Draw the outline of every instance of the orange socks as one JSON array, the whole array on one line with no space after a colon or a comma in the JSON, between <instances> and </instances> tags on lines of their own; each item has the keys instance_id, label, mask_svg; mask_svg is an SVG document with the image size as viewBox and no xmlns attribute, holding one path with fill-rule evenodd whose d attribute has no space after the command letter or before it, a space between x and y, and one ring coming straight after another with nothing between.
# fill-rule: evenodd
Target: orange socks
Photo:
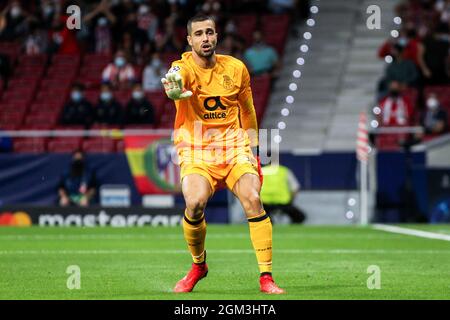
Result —
<instances>
[{"instance_id":1,"label":"orange socks","mask_svg":"<svg viewBox=\"0 0 450 320\"><path fill-rule=\"evenodd\" d=\"M193 258L193 262L197 264L205 262L205 249L204 251L206 232L206 223L204 213L202 215L199 219L193 220L187 217L185 212L183 223L184 236L188 246L188 248Z\"/></svg>"},{"instance_id":2,"label":"orange socks","mask_svg":"<svg viewBox=\"0 0 450 320\"><path fill-rule=\"evenodd\" d=\"M255 251L260 273L272 273L272 225L271 221L269 217L264 210L259 214L259 215L248 219L249 224L250 234L251 240Z\"/></svg>"}]
</instances>

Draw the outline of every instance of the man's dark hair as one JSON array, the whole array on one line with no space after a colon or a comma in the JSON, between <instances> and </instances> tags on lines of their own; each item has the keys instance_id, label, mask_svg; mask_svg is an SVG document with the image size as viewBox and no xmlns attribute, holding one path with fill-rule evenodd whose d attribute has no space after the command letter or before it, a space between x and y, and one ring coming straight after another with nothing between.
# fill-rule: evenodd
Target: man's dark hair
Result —
<instances>
[{"instance_id":1,"label":"man's dark hair","mask_svg":"<svg viewBox=\"0 0 450 320\"><path fill-rule=\"evenodd\" d=\"M202 13L198 13L200 14L197 14L188 20L187 25L187 29L188 35L190 35L192 31L192 23L196 22L207 21L205 20L210 20L214 22L214 25L216 25L216 23L213 17L206 15Z\"/></svg>"}]
</instances>

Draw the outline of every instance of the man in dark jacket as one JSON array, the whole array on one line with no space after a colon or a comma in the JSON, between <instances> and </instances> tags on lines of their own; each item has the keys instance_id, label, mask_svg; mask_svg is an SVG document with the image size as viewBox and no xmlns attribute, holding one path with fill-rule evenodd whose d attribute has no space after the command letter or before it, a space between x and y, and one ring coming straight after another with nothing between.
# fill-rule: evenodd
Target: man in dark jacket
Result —
<instances>
[{"instance_id":1,"label":"man in dark jacket","mask_svg":"<svg viewBox=\"0 0 450 320\"><path fill-rule=\"evenodd\" d=\"M132 92L132 96L128 103L126 107L125 114L125 124L154 124L154 109L152 105L145 96L144 92L140 84L135 84Z\"/></svg>"}]
</instances>

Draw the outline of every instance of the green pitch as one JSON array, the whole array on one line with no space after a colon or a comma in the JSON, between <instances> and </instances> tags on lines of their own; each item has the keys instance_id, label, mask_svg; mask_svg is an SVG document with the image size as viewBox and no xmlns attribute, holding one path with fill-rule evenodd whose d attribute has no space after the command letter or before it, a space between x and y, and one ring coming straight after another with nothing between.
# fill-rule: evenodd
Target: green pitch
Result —
<instances>
[{"instance_id":1,"label":"green pitch","mask_svg":"<svg viewBox=\"0 0 450 320\"><path fill-rule=\"evenodd\" d=\"M278 284L289 292L282 296L268 296L258 292L258 275L256 259L252 249L247 225L231 226L220 226L208 225L207 241L209 273L190 294L173 294L171 290L176 282L188 271L191 261L183 240L181 228L37 228L0 228L0 299L239 299L450 299L450 242L384 232L360 227L274 226L274 277ZM81 289L67 289L67 268L72 265L80 266ZM368 289L367 280L373 274L366 272L371 264L380 267L381 289ZM428 226L411 226L407 227L450 235L450 225Z\"/></svg>"}]
</instances>

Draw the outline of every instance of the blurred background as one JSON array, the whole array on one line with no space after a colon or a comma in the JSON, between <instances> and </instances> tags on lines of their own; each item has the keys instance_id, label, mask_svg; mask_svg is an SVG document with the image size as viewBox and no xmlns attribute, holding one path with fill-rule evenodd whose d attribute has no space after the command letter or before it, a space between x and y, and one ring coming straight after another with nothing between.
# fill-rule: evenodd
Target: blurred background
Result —
<instances>
[{"instance_id":1,"label":"blurred background","mask_svg":"<svg viewBox=\"0 0 450 320\"><path fill-rule=\"evenodd\" d=\"M192 1L188 0L113 0L107 1L18 0L0 2L0 225L107 225L118 226L178 224L184 211L184 202L179 192L179 167L171 161L173 152L170 139L175 113L174 103L166 98L159 81L173 62L187 49L185 22L198 11L215 17L219 36L217 53L232 55L244 61L251 74L255 107L260 128L277 130L268 135L267 144L277 146L282 169L280 175L267 175L262 194L263 201L276 223L339 224L361 223L361 212L367 207L369 222L450 222L450 216L450 82L450 1L438 0L259 0ZM207 208L208 221L214 223L237 223L245 220L240 206L226 190L215 193ZM367 205L361 205L360 181L367 181Z\"/></svg>"}]
</instances>

